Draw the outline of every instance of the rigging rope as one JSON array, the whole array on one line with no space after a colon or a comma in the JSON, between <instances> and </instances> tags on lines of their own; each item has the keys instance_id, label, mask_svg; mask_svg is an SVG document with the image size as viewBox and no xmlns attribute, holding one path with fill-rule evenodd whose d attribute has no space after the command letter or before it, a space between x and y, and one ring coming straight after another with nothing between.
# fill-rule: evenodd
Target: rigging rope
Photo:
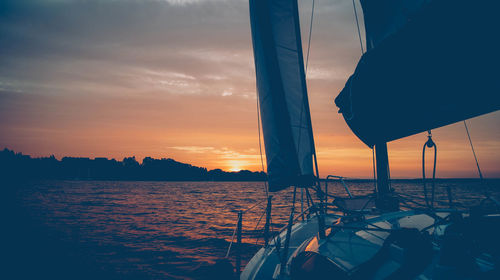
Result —
<instances>
[{"instance_id":1,"label":"rigging rope","mask_svg":"<svg viewBox=\"0 0 500 280\"><path fill-rule=\"evenodd\" d=\"M259 225L263 217L266 213L265 209L264 212L263 212L258 220L258 221L253 231L254 232L256 232ZM259 235L256 239L255 244L256 246L260 238L260 236ZM261 229L264 231L265 229L266 228Z\"/></svg>"},{"instance_id":2,"label":"rigging rope","mask_svg":"<svg viewBox=\"0 0 500 280\"><path fill-rule=\"evenodd\" d=\"M265 169L264 166L262 149L261 136L261 129L260 110L260 105L259 98L257 95L256 101L257 99L257 104L258 128L259 148L262 171L263 172L265 173ZM269 195L268 187L267 183L267 180L264 180L264 188L266 196L266 199Z\"/></svg>"},{"instance_id":3,"label":"rigging rope","mask_svg":"<svg viewBox=\"0 0 500 280\"><path fill-rule=\"evenodd\" d=\"M312 33L313 20L314 16L315 0L313 0L312 3L312 8L310 20L310 24L308 40L308 45L306 59L305 71L307 76L308 63L309 59L310 49Z\"/></svg>"},{"instance_id":4,"label":"rigging rope","mask_svg":"<svg viewBox=\"0 0 500 280\"><path fill-rule=\"evenodd\" d=\"M254 204L245 210L242 211L242 213L246 213L253 209L257 206L263 203L264 201L262 200L260 201L259 201Z\"/></svg>"},{"instance_id":5,"label":"rigging rope","mask_svg":"<svg viewBox=\"0 0 500 280\"><path fill-rule=\"evenodd\" d=\"M432 137L431 131L429 129L428 134L428 139L425 144L424 142L422 156L422 171L423 183L425 202L428 208L433 208L434 206L435 188L435 175L436 169L437 151L437 147L435 143L433 142ZM434 164L433 168L432 185L432 191L431 202L429 203L428 199L426 183L425 170L425 151L427 147L430 148L434 148Z\"/></svg>"},{"instance_id":6,"label":"rigging rope","mask_svg":"<svg viewBox=\"0 0 500 280\"><path fill-rule=\"evenodd\" d=\"M481 180L483 180L483 176L480 168L476 154L474 148L473 143L472 143L468 128L466 121L464 120L463 122L465 127L468 138L473 154L477 167L479 175Z\"/></svg>"},{"instance_id":7,"label":"rigging rope","mask_svg":"<svg viewBox=\"0 0 500 280\"><path fill-rule=\"evenodd\" d=\"M362 54L364 54L364 49L361 36L360 27L358 18L357 11L355 3L355 0L352 0L354 12L355 17L356 21L357 28L359 40L360 41L360 45Z\"/></svg>"},{"instance_id":8,"label":"rigging rope","mask_svg":"<svg viewBox=\"0 0 500 280\"><path fill-rule=\"evenodd\" d=\"M317 160L317 156L314 144L314 139L312 135L312 123L310 113L309 116L309 121L311 137L311 142L312 150L314 158L315 172L316 170L318 188L320 189L320 177L318 164ZM314 15L315 5L315 0L312 3L311 16L308 43L308 47L306 59L306 65L305 70L307 75L308 64L311 42ZM306 98L307 98L304 94L304 102ZM323 202L321 197L319 201ZM302 117L301 118L301 123L302 121ZM302 112L301 115L302 116Z\"/></svg>"},{"instance_id":9,"label":"rigging rope","mask_svg":"<svg viewBox=\"0 0 500 280\"><path fill-rule=\"evenodd\" d=\"M310 22L308 38L308 46L307 48L304 78L307 79L308 66L310 51L312 34L312 30L314 17L315 4L315 0L313 0L312 3ZM314 162L317 179L318 186L320 186L320 182L319 178L320 178L316 152L314 145L314 139L312 135L312 122L310 116L310 112L308 117L309 122L311 137L311 142L312 156L314 156ZM306 93L304 93L302 101L301 111L299 116L300 116L299 132L297 144L297 148L300 149L300 144L301 140L303 115L305 107L308 106ZM306 117L307 120L307 114Z\"/></svg>"},{"instance_id":10,"label":"rigging rope","mask_svg":"<svg viewBox=\"0 0 500 280\"><path fill-rule=\"evenodd\" d=\"M307 49L306 58L304 78L307 79L308 66L310 51L312 33L312 29L313 23L314 14L315 0L313 0L310 20L310 24L308 38L308 45ZM305 94L302 100L301 112L300 113L299 132L297 144L298 149L300 149L301 136L302 128L302 117L304 112L305 102ZM319 173L318 175L317 173L318 177L319 179Z\"/></svg>"}]
</instances>

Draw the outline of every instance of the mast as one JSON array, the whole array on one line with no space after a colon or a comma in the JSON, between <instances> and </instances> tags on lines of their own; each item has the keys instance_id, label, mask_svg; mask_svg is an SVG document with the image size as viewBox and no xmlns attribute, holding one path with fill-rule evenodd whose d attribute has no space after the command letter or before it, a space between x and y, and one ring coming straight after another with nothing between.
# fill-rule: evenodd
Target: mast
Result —
<instances>
[{"instance_id":1,"label":"mast","mask_svg":"<svg viewBox=\"0 0 500 280\"><path fill-rule=\"evenodd\" d=\"M388 156L387 143L383 142L384 143L379 143L375 145L376 161L377 183L377 192L379 196L383 196L389 193L390 191L389 181L390 179L389 171Z\"/></svg>"},{"instance_id":2,"label":"mast","mask_svg":"<svg viewBox=\"0 0 500 280\"><path fill-rule=\"evenodd\" d=\"M379 210L384 211L399 211L399 202L396 196L392 196L392 191L390 185L390 174L388 158L387 142L382 142L374 145L376 160L377 184L377 191L376 206Z\"/></svg>"}]
</instances>

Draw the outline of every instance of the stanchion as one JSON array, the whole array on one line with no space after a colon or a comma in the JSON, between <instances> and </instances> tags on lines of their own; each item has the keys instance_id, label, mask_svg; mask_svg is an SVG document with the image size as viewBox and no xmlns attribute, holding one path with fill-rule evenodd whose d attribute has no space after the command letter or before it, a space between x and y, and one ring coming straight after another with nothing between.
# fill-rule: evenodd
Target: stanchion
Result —
<instances>
[{"instance_id":1,"label":"stanchion","mask_svg":"<svg viewBox=\"0 0 500 280\"><path fill-rule=\"evenodd\" d=\"M269 242L269 238L270 234L269 233L271 218L272 200L272 195L269 195L268 198L266 212L266 219L264 231L264 238L266 248Z\"/></svg>"},{"instance_id":2,"label":"stanchion","mask_svg":"<svg viewBox=\"0 0 500 280\"><path fill-rule=\"evenodd\" d=\"M240 275L241 271L241 265L242 245L242 218L243 212L240 210L238 213L237 232L237 246L236 265L236 272L238 276Z\"/></svg>"}]
</instances>

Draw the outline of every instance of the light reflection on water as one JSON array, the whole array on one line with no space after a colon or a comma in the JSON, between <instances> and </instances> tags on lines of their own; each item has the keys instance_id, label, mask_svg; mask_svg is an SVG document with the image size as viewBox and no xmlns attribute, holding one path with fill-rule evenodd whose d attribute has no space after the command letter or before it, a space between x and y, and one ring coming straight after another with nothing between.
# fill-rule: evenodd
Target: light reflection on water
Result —
<instances>
[{"instance_id":1,"label":"light reflection on water","mask_svg":"<svg viewBox=\"0 0 500 280\"><path fill-rule=\"evenodd\" d=\"M35 182L18 190L18 201L36 224L49 234L57 236L60 243L69 244L78 249L72 253L88 255L107 271L111 271L130 278L154 279L177 278L191 278L196 267L224 257L234 229L238 211L246 209L265 198L263 182L158 182L54 181L52 182ZM254 229L265 208L265 202L243 216L243 240L246 244L244 258L246 263L257 250L262 240L258 238L262 232L263 220L256 231ZM482 196L479 184L468 181L440 181L437 190L437 200L446 201L445 185L452 186L455 199L467 205L474 205ZM291 190L274 193L273 206L273 225L275 229L284 225L290 208ZM394 188L403 193L422 197L422 186L415 182L404 181L392 183ZM349 182L352 194L366 194L372 192L374 187L372 182ZM346 195L343 187L338 184L329 184L329 191L336 195Z\"/></svg>"}]
</instances>

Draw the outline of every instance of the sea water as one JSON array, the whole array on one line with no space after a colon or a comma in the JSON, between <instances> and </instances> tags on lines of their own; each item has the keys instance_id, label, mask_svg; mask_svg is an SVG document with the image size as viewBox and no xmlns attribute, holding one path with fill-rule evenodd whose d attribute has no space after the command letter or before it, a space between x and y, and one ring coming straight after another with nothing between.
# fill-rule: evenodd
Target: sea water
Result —
<instances>
[{"instance_id":1,"label":"sea water","mask_svg":"<svg viewBox=\"0 0 500 280\"><path fill-rule=\"evenodd\" d=\"M157 182L127 181L41 181L39 182L20 183L10 187L13 191L8 199L6 213L8 217L3 230L8 247L10 273L14 273L14 279L30 278L34 276L67 279L189 279L196 278L201 268L225 256L236 225L238 211L254 207L243 214L243 263L247 262L263 243L262 237L266 195L263 182ZM472 180L439 180L436 186L436 206L447 207L447 188L451 188L454 202L465 208L479 203L487 190L499 199L499 180L491 180L486 183ZM291 206L292 189L273 194L272 229L276 230L286 224ZM394 181L391 186L397 191L407 196L406 204L416 205L424 204L422 183L418 181ZM373 193L374 183L368 180L347 182L354 196ZM344 187L339 183L329 183L329 194L346 197ZM296 210L301 208L301 191L297 190ZM234 263L235 253L233 249L228 256ZM429 199L431 186L428 182Z\"/></svg>"}]
</instances>

